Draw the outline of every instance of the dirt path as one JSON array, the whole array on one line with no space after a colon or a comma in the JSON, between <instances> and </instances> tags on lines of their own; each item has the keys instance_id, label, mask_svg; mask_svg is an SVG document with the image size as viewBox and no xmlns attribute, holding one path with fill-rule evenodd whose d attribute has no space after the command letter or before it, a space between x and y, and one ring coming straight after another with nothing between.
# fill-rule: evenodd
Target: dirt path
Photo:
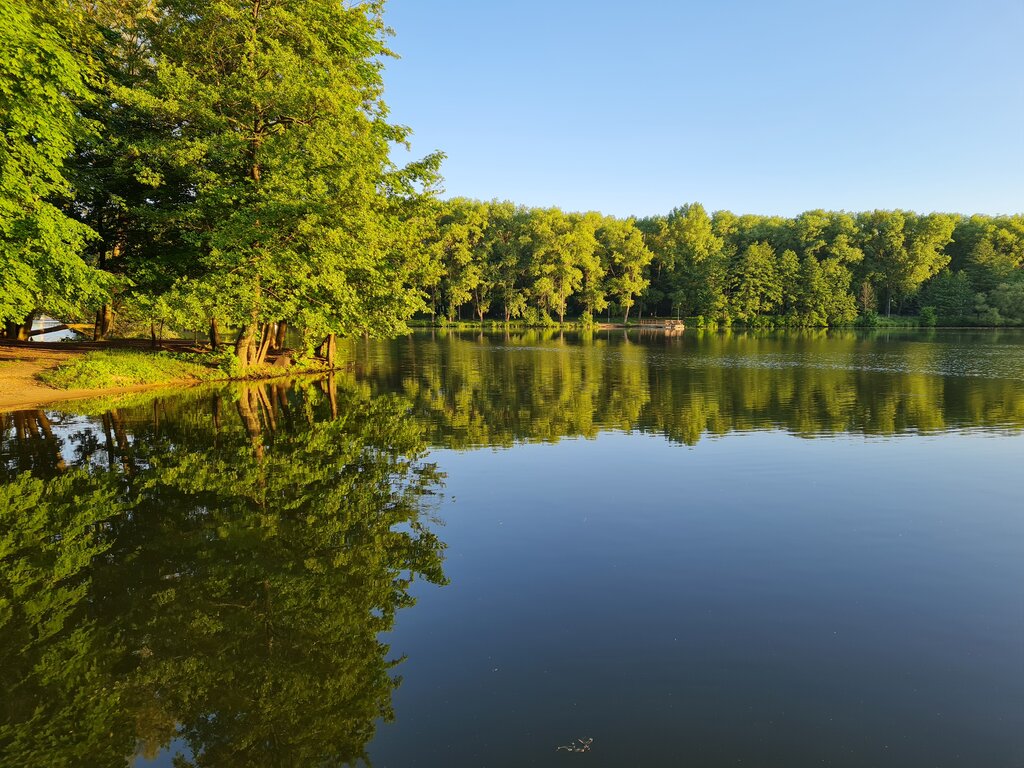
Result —
<instances>
[{"instance_id":1,"label":"dirt path","mask_svg":"<svg viewBox=\"0 0 1024 768\"><path fill-rule=\"evenodd\" d=\"M29 408L46 403L166 387L174 382L115 388L75 389L59 389L48 386L36 378L37 373L90 351L117 348L148 348L148 342L100 343L91 342L59 343L0 341L0 412Z\"/></svg>"}]
</instances>

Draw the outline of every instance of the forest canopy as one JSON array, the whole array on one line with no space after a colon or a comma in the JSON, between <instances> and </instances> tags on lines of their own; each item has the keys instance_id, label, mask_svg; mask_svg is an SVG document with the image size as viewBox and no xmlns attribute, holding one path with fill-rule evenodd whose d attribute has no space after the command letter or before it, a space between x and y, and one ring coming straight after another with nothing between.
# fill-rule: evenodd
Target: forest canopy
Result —
<instances>
[{"instance_id":1,"label":"forest canopy","mask_svg":"<svg viewBox=\"0 0 1024 768\"><path fill-rule=\"evenodd\" d=\"M408 146L409 128L391 123L384 99L383 64L391 54L381 0L351 6L332 0L104 0L4 0L0 5L0 125L0 321L8 338L24 338L38 314L95 319L95 338L109 336L117 318L207 332L214 348L231 328L239 366L258 365L289 326L301 332L308 350L334 335L396 336L416 314L442 323L466 319L543 324L656 315L694 317L700 325L824 326L871 322L880 314L919 314L923 321L994 325L1024 323L1024 217L879 210L859 213L814 210L791 218L706 211L699 203L684 204L663 215L629 218L463 199L440 200L440 152L401 165L393 159Z\"/></svg>"}]
</instances>

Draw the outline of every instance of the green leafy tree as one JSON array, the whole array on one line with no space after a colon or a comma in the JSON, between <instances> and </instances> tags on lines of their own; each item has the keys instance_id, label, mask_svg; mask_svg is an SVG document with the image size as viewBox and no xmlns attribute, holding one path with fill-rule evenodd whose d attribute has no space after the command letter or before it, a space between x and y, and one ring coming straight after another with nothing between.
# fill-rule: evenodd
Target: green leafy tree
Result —
<instances>
[{"instance_id":1,"label":"green leafy tree","mask_svg":"<svg viewBox=\"0 0 1024 768\"><path fill-rule=\"evenodd\" d=\"M780 290L780 310L784 315L791 316L796 313L799 297L800 262L796 252L791 249L786 249L780 254L776 270L778 283Z\"/></svg>"},{"instance_id":2,"label":"green leafy tree","mask_svg":"<svg viewBox=\"0 0 1024 768\"><path fill-rule=\"evenodd\" d=\"M724 240L714 227L711 218L698 202L672 210L666 221L665 245L667 253L666 261L672 274L672 303L683 313L715 314L721 305L724 294L723 281L725 274L722 252Z\"/></svg>"},{"instance_id":3,"label":"green leafy tree","mask_svg":"<svg viewBox=\"0 0 1024 768\"><path fill-rule=\"evenodd\" d=\"M86 244L95 233L65 213L64 205L74 194L67 177L65 163L79 140L96 128L82 118L81 105L89 100L95 71L88 54L88 30L71 5L53 0L6 0L0 4L0 122L3 138L0 142L0 319L8 336L25 338L35 314L42 310L58 314L76 313L83 305L100 303L111 285L107 276L84 258Z\"/></svg>"},{"instance_id":4,"label":"green leafy tree","mask_svg":"<svg viewBox=\"0 0 1024 768\"><path fill-rule=\"evenodd\" d=\"M408 213L408 200L434 181L437 155L399 169L390 162L390 145L405 142L408 130L388 123L382 98L381 61L388 53L379 1L351 6L325 0L239 3L217 0L199 6L189 0L165 0L148 29L156 71L152 81L132 106L163 129L139 141L134 149L147 167L137 169L158 189L170 178L184 173L194 198L156 212L193 247L192 270L175 285L176 295L215 296L241 330L235 346L242 368L262 361L273 321L293 317L311 335L362 332L387 335L404 329L404 319L423 306L424 295L413 280L422 270L404 249L407 241L397 232Z\"/></svg>"},{"instance_id":5,"label":"green leafy tree","mask_svg":"<svg viewBox=\"0 0 1024 768\"><path fill-rule=\"evenodd\" d=\"M602 217L595 213L570 215L571 233L565 245L574 251L582 276L578 298L583 308L583 316L587 322L592 322L594 315L605 309L608 305L605 277L607 273L608 263L602 259L596 234L602 222Z\"/></svg>"},{"instance_id":6,"label":"green leafy tree","mask_svg":"<svg viewBox=\"0 0 1024 768\"><path fill-rule=\"evenodd\" d=\"M438 225L438 246L443 273L441 284L441 298L447 320L451 322L457 318L461 307L486 289L479 287L484 278L487 266L484 256L484 240L487 223L487 208L482 204L461 198L441 203Z\"/></svg>"},{"instance_id":7,"label":"green leafy tree","mask_svg":"<svg viewBox=\"0 0 1024 768\"><path fill-rule=\"evenodd\" d=\"M666 301L671 292L669 285L674 258L674 254L670 253L665 243L667 230L666 217L662 216L637 218L635 225L642 235L645 245L652 254L651 264L647 270L648 284L640 296L640 309L647 307L656 313Z\"/></svg>"},{"instance_id":8,"label":"green leafy tree","mask_svg":"<svg viewBox=\"0 0 1024 768\"><path fill-rule=\"evenodd\" d=\"M825 258L820 264L822 278L826 287L826 292L824 308L826 319L830 325L852 322L857 316L856 300L851 291L852 272L840 258Z\"/></svg>"},{"instance_id":9,"label":"green leafy tree","mask_svg":"<svg viewBox=\"0 0 1024 768\"><path fill-rule=\"evenodd\" d=\"M983 312L986 304L993 310L999 322L1008 321L1015 323L1024 322L1024 275L1015 275L1013 279L999 284L987 294L980 294Z\"/></svg>"},{"instance_id":10,"label":"green leafy tree","mask_svg":"<svg viewBox=\"0 0 1024 768\"><path fill-rule=\"evenodd\" d=\"M623 312L623 322L627 324L630 311L635 302L635 297L642 293L649 283L644 273L654 256L645 244L644 240L633 219L621 220L606 216L596 233L601 261L606 265L607 283L607 291Z\"/></svg>"},{"instance_id":11,"label":"green leafy tree","mask_svg":"<svg viewBox=\"0 0 1024 768\"><path fill-rule=\"evenodd\" d=\"M780 304L783 292L777 274L775 253L770 243L758 242L748 246L739 257L732 272L731 306L735 317L745 321L754 320L762 315L772 313Z\"/></svg>"},{"instance_id":12,"label":"green leafy tree","mask_svg":"<svg viewBox=\"0 0 1024 768\"><path fill-rule=\"evenodd\" d=\"M493 293L501 305L505 322L521 317L526 311L528 294L526 256L525 246L529 244L528 211L511 203L492 203L488 225L489 262L491 266L490 279Z\"/></svg>"},{"instance_id":13,"label":"green leafy tree","mask_svg":"<svg viewBox=\"0 0 1024 768\"><path fill-rule=\"evenodd\" d=\"M817 258L812 255L805 255L801 262L800 285L800 293L798 307L798 313L803 324L810 326L824 326L828 325L829 303L829 289Z\"/></svg>"},{"instance_id":14,"label":"green leafy tree","mask_svg":"<svg viewBox=\"0 0 1024 768\"><path fill-rule=\"evenodd\" d=\"M553 208L535 210L530 218L529 244L531 265L532 292L541 311L557 314L561 323L564 319L569 298L581 288L583 282L582 257L595 247L593 232L574 226L574 220L561 211Z\"/></svg>"},{"instance_id":15,"label":"green leafy tree","mask_svg":"<svg viewBox=\"0 0 1024 768\"><path fill-rule=\"evenodd\" d=\"M976 288L981 291L988 291L1011 278L1024 263L1024 217L1004 217L992 219L972 216L974 231L972 240L966 250L962 265ZM954 240L960 235L959 228L954 230Z\"/></svg>"},{"instance_id":16,"label":"green leafy tree","mask_svg":"<svg viewBox=\"0 0 1024 768\"><path fill-rule=\"evenodd\" d=\"M864 275L884 290L886 313L891 313L893 301L899 303L919 289L924 282L935 275L949 263L950 259L943 249L950 242L956 221L955 217L943 214L920 216L905 211L875 211L859 215L858 222L861 232L861 247L864 253Z\"/></svg>"},{"instance_id":17,"label":"green leafy tree","mask_svg":"<svg viewBox=\"0 0 1024 768\"><path fill-rule=\"evenodd\" d=\"M961 270L954 273L944 269L940 274L930 281L923 291L922 304L935 307L940 318L965 318L973 314L974 310L976 292L966 271Z\"/></svg>"}]
</instances>

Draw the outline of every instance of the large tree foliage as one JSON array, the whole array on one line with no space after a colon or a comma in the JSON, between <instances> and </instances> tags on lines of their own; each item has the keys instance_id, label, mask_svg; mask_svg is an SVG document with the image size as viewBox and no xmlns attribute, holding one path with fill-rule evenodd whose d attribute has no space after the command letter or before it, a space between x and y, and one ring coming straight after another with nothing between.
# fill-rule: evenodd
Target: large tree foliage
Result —
<instances>
[{"instance_id":1,"label":"large tree foliage","mask_svg":"<svg viewBox=\"0 0 1024 768\"><path fill-rule=\"evenodd\" d=\"M416 254L405 252L399 226L418 185L433 183L437 156L399 169L390 160L390 148L405 141L407 130L389 123L382 97L381 58L388 55L380 2L349 6L329 0L299 0L195 3L190 0L162 0L159 14L146 26L156 70L146 86L127 95L163 130L141 137L135 149L144 166L135 172L158 189L184 174L191 195L155 212L177 230L191 249L188 273L178 280L172 295L188 306L190 300L242 328L238 349L244 365L257 362L257 334L279 319L296 319L312 333L395 333L411 312L422 307Z\"/></svg>"},{"instance_id":2,"label":"large tree foliage","mask_svg":"<svg viewBox=\"0 0 1024 768\"><path fill-rule=\"evenodd\" d=\"M891 311L894 302L900 303L919 289L924 282L938 273L951 259L942 249L951 241L956 221L953 216L938 214L922 216L902 211L874 211L860 215L860 223L862 248L865 256L864 269L868 278L878 283L884 290L887 313Z\"/></svg>"},{"instance_id":3,"label":"large tree foliage","mask_svg":"<svg viewBox=\"0 0 1024 768\"><path fill-rule=\"evenodd\" d=\"M95 75L95 63L89 55L89 31L72 5L54 0L6 0L0 4L0 216L0 322L11 324L7 335L23 335L33 313L44 308L52 312L75 312L83 302L103 298L108 280L83 257L85 245L93 233L65 213L64 203L74 194L64 167L77 142L97 127L82 118L81 104L90 98L90 85Z\"/></svg>"},{"instance_id":4,"label":"large tree foliage","mask_svg":"<svg viewBox=\"0 0 1024 768\"><path fill-rule=\"evenodd\" d=\"M628 322L629 313L635 302L636 297L642 292L648 283L644 275L653 258L653 254L647 247L639 230L635 228L633 219L623 220L605 218L596 233L601 263L605 265L605 271L608 276L607 292L623 312L623 322Z\"/></svg>"}]
</instances>

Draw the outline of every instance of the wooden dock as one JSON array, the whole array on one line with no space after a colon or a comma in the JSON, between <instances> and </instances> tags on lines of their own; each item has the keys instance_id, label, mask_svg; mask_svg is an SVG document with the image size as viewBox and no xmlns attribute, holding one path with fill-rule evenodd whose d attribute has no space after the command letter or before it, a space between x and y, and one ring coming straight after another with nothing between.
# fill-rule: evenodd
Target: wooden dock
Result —
<instances>
[{"instance_id":1,"label":"wooden dock","mask_svg":"<svg viewBox=\"0 0 1024 768\"><path fill-rule=\"evenodd\" d=\"M680 333L685 330L685 325L683 321L674 319L654 318L647 318L636 321L632 321L628 326L621 323L597 323L596 328L603 330L626 329L635 329L643 332L656 331L667 333Z\"/></svg>"},{"instance_id":2,"label":"wooden dock","mask_svg":"<svg viewBox=\"0 0 1024 768\"><path fill-rule=\"evenodd\" d=\"M646 318L638 321L637 324L641 330L658 330L671 333L677 333L685 330L685 323L681 320L675 319L653 318Z\"/></svg>"}]
</instances>

